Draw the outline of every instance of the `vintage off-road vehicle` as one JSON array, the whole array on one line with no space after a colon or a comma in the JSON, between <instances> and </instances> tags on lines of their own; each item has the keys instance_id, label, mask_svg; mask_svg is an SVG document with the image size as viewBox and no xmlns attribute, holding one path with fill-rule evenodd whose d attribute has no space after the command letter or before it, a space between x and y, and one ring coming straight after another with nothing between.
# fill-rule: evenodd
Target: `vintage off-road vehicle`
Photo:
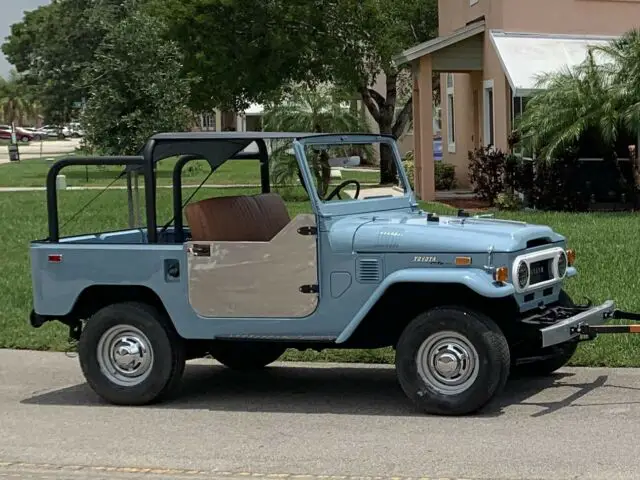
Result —
<instances>
[{"instance_id":1,"label":"vintage off-road vehicle","mask_svg":"<svg viewBox=\"0 0 640 480\"><path fill-rule=\"evenodd\" d=\"M258 369L275 361L288 349L340 349L394 347L397 370L400 387L421 411L438 414L467 414L481 409L502 389L511 372L549 374L569 361L579 341L594 338L597 333L631 331L633 326L595 325L623 315L610 300L595 306L576 306L562 288L567 279L576 275L574 250L567 249L565 238L548 227L467 215L438 216L421 210L412 191L394 139L380 135L241 132L159 133L149 139L138 157L70 157L52 164L47 180L48 238L30 243L34 306L30 321L34 328L54 319L67 325L77 342L81 368L90 386L102 397L113 404L140 405L167 398L178 389L186 360L210 355L230 369ZM129 184L130 217L135 218L139 207L138 174L144 181L145 220L126 230L60 237L55 177L68 165L122 165ZM261 192L253 195L217 195L197 201L183 202L182 170L189 161L205 159L213 174L224 163L254 160L260 173ZM309 212L291 216L281 196L271 191L270 168L274 140L289 142L277 155L290 155L310 204ZM368 188L349 176L360 158L385 147L391 151L398 172L399 188ZM173 175L173 219L160 227L157 218L156 163L178 157ZM317 165L343 166L346 180L320 195Z\"/></svg>"}]
</instances>

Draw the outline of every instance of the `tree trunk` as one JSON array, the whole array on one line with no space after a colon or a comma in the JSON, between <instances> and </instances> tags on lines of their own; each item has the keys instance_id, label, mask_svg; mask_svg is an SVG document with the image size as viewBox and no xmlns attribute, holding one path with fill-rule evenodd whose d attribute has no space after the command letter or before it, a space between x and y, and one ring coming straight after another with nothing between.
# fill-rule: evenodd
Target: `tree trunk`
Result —
<instances>
[{"instance_id":1,"label":"tree trunk","mask_svg":"<svg viewBox=\"0 0 640 480\"><path fill-rule=\"evenodd\" d=\"M386 144L380 144L380 185L393 185L397 184L397 168L394 161L392 149ZM380 133L384 135L392 135L392 126L390 122L381 122L379 125Z\"/></svg>"}]
</instances>

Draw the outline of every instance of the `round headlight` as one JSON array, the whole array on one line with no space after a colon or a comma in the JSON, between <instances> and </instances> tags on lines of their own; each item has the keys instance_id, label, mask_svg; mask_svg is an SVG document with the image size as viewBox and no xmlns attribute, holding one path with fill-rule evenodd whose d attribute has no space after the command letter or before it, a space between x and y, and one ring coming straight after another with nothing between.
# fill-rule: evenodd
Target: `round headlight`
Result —
<instances>
[{"instance_id":1,"label":"round headlight","mask_svg":"<svg viewBox=\"0 0 640 480\"><path fill-rule=\"evenodd\" d=\"M529 268L526 262L522 261L518 264L517 273L517 280L519 288L521 289L525 288L529 280Z\"/></svg>"},{"instance_id":2,"label":"round headlight","mask_svg":"<svg viewBox=\"0 0 640 480\"><path fill-rule=\"evenodd\" d=\"M562 278L565 276L567 268L568 261L566 253L562 251L559 256L557 265L558 273L559 277Z\"/></svg>"}]
</instances>

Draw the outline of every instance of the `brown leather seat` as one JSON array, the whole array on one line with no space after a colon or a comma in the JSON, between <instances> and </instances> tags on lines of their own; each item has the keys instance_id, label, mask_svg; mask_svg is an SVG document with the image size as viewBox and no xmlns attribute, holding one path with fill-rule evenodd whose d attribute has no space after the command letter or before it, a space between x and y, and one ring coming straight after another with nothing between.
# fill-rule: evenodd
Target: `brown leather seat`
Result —
<instances>
[{"instance_id":1,"label":"brown leather seat","mask_svg":"<svg viewBox=\"0 0 640 480\"><path fill-rule=\"evenodd\" d=\"M199 241L269 241L290 222L290 217L284 202L278 194L271 193L248 196L231 196L211 198L189 204L185 208L185 215L192 234L192 240Z\"/></svg>"}]
</instances>

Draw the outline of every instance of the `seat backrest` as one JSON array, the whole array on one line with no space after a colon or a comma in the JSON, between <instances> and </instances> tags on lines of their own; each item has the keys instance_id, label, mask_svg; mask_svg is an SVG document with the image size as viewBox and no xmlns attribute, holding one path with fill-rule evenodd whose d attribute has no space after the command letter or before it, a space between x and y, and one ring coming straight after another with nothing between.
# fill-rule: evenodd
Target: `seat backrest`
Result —
<instances>
[{"instance_id":1,"label":"seat backrest","mask_svg":"<svg viewBox=\"0 0 640 480\"><path fill-rule=\"evenodd\" d=\"M192 240L199 241L270 241L290 220L286 206L280 195L273 193L268 193L251 196L231 196L210 198L189 204L185 208L185 215L192 234Z\"/></svg>"}]
</instances>

